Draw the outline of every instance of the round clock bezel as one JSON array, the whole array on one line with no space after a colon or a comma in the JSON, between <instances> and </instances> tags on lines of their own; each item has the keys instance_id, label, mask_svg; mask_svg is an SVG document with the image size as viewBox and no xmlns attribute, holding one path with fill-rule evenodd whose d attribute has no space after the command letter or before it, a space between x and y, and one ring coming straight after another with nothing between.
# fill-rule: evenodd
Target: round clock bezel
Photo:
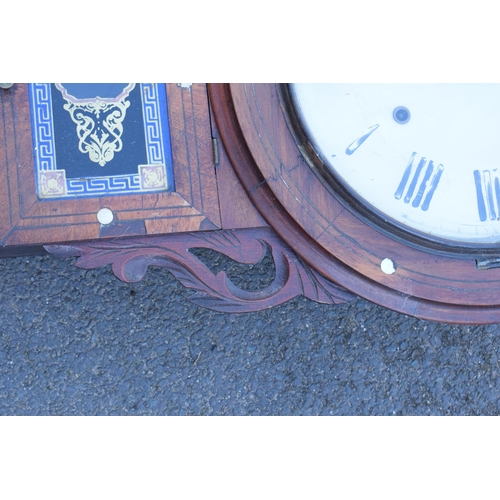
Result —
<instances>
[{"instance_id":1,"label":"round clock bezel","mask_svg":"<svg viewBox=\"0 0 500 500\"><path fill-rule=\"evenodd\" d=\"M401 243L423 251L453 257L477 258L481 256L491 257L500 255L500 242L496 244L470 242L450 240L416 230L400 223L367 202L348 185L335 175L331 168L323 159L311 139L311 135L306 124L301 119L300 114L296 107L293 87L289 84L278 84L278 95L286 123L295 141L305 160L323 186L350 212L372 228Z\"/></svg>"}]
</instances>

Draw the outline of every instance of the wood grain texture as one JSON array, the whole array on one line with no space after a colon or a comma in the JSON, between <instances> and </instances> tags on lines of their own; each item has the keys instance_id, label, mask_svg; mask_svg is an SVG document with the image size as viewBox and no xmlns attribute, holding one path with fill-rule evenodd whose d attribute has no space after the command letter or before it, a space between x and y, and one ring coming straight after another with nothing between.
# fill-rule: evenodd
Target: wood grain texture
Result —
<instances>
[{"instance_id":1,"label":"wood grain texture","mask_svg":"<svg viewBox=\"0 0 500 500\"><path fill-rule=\"evenodd\" d=\"M78 257L77 266L88 270L110 264L117 278L127 282L135 282L142 279L150 265L165 267L185 286L195 292L188 299L200 306L223 312L241 313L256 311L273 307L300 295L321 303L335 304L351 300L355 297L337 285L329 281L305 264L275 233L271 228L261 228L243 230L187 233L163 236L100 241L67 245L53 245L45 247L50 253L61 258ZM275 264L275 275L272 283L263 290L255 292L246 291L238 287L222 271L215 275L191 252L192 248L206 248L220 252L238 262L248 264L257 264L270 250Z\"/></svg>"},{"instance_id":2,"label":"wood grain texture","mask_svg":"<svg viewBox=\"0 0 500 500\"><path fill-rule=\"evenodd\" d=\"M7 166L11 163L14 156L14 141L12 140L13 122L11 98L11 90L0 92L0 165L4 165L6 168L0 168L0 235L6 234L12 226L12 217L16 218L16 214L13 214L10 209L9 173Z\"/></svg>"},{"instance_id":3,"label":"wood grain texture","mask_svg":"<svg viewBox=\"0 0 500 500\"><path fill-rule=\"evenodd\" d=\"M447 258L420 251L384 236L366 225L341 206L319 181L305 162L299 159L300 153L287 127L274 85L219 85L209 86L215 117L230 160L250 198L266 220L305 261L325 276L368 300L407 314L433 320L474 324L500 321L500 270L478 271L472 259ZM380 261L387 256L396 262L396 273L387 276L380 270Z\"/></svg>"},{"instance_id":4,"label":"wood grain texture","mask_svg":"<svg viewBox=\"0 0 500 500\"><path fill-rule=\"evenodd\" d=\"M240 183L235 173L227 154L212 113L211 115L212 131L212 136L217 139L218 157L218 163L216 167L217 184L219 196L219 202L222 226L223 229L241 229L267 226L267 224L250 200L246 192Z\"/></svg>"},{"instance_id":5,"label":"wood grain texture","mask_svg":"<svg viewBox=\"0 0 500 500\"><path fill-rule=\"evenodd\" d=\"M182 88L174 84L167 84L168 107L172 146L175 192L154 194L113 196L72 200L38 200L36 194L33 158L28 88L26 84L16 84L9 90L1 92L0 129L0 204L2 211L0 218L0 246L28 245L105 237L113 232L116 237L123 228L123 235L143 234L144 227L148 234L159 234L172 231L190 231L221 227L211 140L210 118L206 84L194 84L189 88ZM96 217L98 210L104 207L110 208L115 214L113 231L102 231Z\"/></svg>"}]
</instances>

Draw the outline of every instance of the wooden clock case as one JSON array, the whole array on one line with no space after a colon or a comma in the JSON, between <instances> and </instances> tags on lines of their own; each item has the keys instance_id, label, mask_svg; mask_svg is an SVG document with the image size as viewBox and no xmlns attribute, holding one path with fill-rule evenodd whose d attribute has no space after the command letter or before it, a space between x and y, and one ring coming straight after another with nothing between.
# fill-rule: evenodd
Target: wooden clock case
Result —
<instances>
[{"instance_id":1,"label":"wooden clock case","mask_svg":"<svg viewBox=\"0 0 500 500\"><path fill-rule=\"evenodd\" d=\"M0 157L3 165L0 180L0 239L4 256L46 251L61 257L78 256L77 266L89 268L111 264L116 275L127 282L141 279L150 264L165 266L185 285L196 291L190 299L203 306L222 311L242 312L271 307L301 294L318 301L333 304L352 299L354 294L399 312L421 318L454 323L488 323L500 321L500 269L488 265L478 268L483 255L448 255L438 251L420 249L410 242L388 236L367 221L355 216L322 182L307 163L288 124L280 88L275 84L195 84L187 86L167 84L168 107L176 191L170 193L100 197L83 200L42 201L37 198L34 184L32 143L26 85L18 84L0 92L0 102L3 124L0 128ZM215 276L189 250L197 247L212 248L240 262L255 263L268 251L272 253L276 270L272 285L258 292L248 292L237 288L222 272ZM111 208L115 216L113 224L101 225L95 217L101 207ZM387 258L395 264L395 273L386 275L381 269L381 261ZM487 255L488 262L495 262L495 256Z\"/></svg>"},{"instance_id":2,"label":"wooden clock case","mask_svg":"<svg viewBox=\"0 0 500 500\"><path fill-rule=\"evenodd\" d=\"M15 84L11 89L0 92L3 127L0 127L0 146L4 150L0 157L5 166L0 173L0 201L3 207L0 217L0 243L5 248L23 245L36 245L125 235L130 236L168 233L221 228L211 141L210 117L207 104L206 89L204 85L192 86L188 94L174 84L167 85L167 90L175 184L175 191L155 194L92 197L73 199L51 200L39 200L36 194L32 138L28 89L27 84ZM95 214L103 207L111 208L115 216L114 225L100 226Z\"/></svg>"}]
</instances>

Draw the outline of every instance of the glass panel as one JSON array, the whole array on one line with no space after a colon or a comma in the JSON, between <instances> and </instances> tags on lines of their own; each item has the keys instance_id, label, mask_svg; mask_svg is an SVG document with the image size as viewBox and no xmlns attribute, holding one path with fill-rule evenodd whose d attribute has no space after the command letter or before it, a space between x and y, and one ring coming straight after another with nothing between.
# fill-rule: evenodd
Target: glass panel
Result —
<instances>
[{"instance_id":1,"label":"glass panel","mask_svg":"<svg viewBox=\"0 0 500 500\"><path fill-rule=\"evenodd\" d=\"M139 84L57 84L29 84L29 90L31 111L37 194L40 199L53 199L148 193L174 190L173 171L165 85L149 83Z\"/></svg>"},{"instance_id":2,"label":"glass panel","mask_svg":"<svg viewBox=\"0 0 500 500\"><path fill-rule=\"evenodd\" d=\"M492 243L500 241L500 173L499 169L500 137L500 85L492 84L293 84L292 91L299 116L317 152L339 181L366 205L374 208L401 227L453 241L475 243Z\"/></svg>"}]
</instances>

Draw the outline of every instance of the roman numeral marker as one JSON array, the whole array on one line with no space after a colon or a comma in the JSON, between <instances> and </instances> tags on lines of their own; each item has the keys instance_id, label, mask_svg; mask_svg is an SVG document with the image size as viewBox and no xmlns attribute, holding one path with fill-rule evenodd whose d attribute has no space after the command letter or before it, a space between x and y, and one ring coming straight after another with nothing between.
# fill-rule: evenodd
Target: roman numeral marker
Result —
<instances>
[{"instance_id":1,"label":"roman numeral marker","mask_svg":"<svg viewBox=\"0 0 500 500\"><path fill-rule=\"evenodd\" d=\"M483 170L482 176L480 170L473 170L476 192L477 204L480 221L484 222L488 219L493 220L497 220L497 216L500 215L500 182L495 168L493 171L494 181L492 183L492 172L489 170Z\"/></svg>"},{"instance_id":2,"label":"roman numeral marker","mask_svg":"<svg viewBox=\"0 0 500 500\"><path fill-rule=\"evenodd\" d=\"M404 203L409 203L413 197L412 206L416 208L420 206L421 210L427 211L437 188L443 172L444 167L441 163L436 167L434 161L429 161L424 157L421 158L417 165L410 181L417 153L413 152L406 167L399 185L394 195L397 200L401 199L409 180L410 184L404 198ZM423 177L420 182L417 193L414 198L414 194L420 179L423 171Z\"/></svg>"}]
</instances>

